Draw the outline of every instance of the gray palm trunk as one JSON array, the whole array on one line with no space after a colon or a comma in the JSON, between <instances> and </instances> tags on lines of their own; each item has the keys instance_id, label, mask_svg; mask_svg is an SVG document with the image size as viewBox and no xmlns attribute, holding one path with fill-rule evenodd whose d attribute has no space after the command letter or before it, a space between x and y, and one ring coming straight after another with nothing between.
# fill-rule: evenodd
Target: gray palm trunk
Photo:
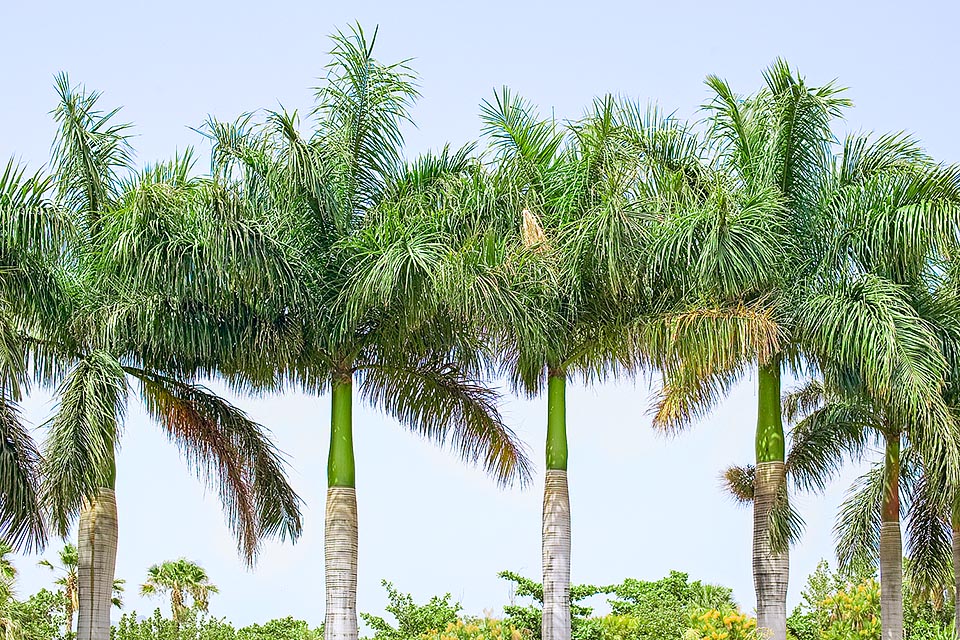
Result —
<instances>
[{"instance_id":1,"label":"gray palm trunk","mask_svg":"<svg viewBox=\"0 0 960 640\"><path fill-rule=\"evenodd\" d=\"M904 625L903 619L902 548L900 525L899 521L884 521L881 526L880 549L881 614L882 640L902 640Z\"/></svg>"},{"instance_id":2,"label":"gray palm trunk","mask_svg":"<svg viewBox=\"0 0 960 640\"><path fill-rule=\"evenodd\" d=\"M358 526L356 493L353 487L330 486L327 493L325 525L325 565L326 601L324 635L326 640L358 640L358 623L356 602L358 549Z\"/></svg>"},{"instance_id":3,"label":"gray palm trunk","mask_svg":"<svg viewBox=\"0 0 960 640\"><path fill-rule=\"evenodd\" d=\"M881 634L883 640L903 640L904 631L903 612L903 563L900 523L899 483L900 479L900 433L885 433L884 492L882 511L879 554L880 558L881 606Z\"/></svg>"},{"instance_id":4,"label":"gray palm trunk","mask_svg":"<svg viewBox=\"0 0 960 640\"><path fill-rule=\"evenodd\" d=\"M770 516L782 484L785 480L784 463L780 461L758 462L756 469L754 503L753 570L757 599L757 609L758 629L766 629L770 640L786 640L786 602L789 577L789 551L775 552L772 547L770 533Z\"/></svg>"},{"instance_id":5,"label":"gray palm trunk","mask_svg":"<svg viewBox=\"0 0 960 640\"><path fill-rule=\"evenodd\" d=\"M118 523L115 493L112 489L101 488L96 498L86 504L80 514L78 550L78 619L77 640L110 640L112 596L115 574L118 536Z\"/></svg>"},{"instance_id":6,"label":"gray palm trunk","mask_svg":"<svg viewBox=\"0 0 960 640\"><path fill-rule=\"evenodd\" d=\"M571 539L571 521L567 474L566 470L548 469L546 473L542 520L542 553L543 587L542 640L569 640L571 635L570 584Z\"/></svg>"}]
</instances>

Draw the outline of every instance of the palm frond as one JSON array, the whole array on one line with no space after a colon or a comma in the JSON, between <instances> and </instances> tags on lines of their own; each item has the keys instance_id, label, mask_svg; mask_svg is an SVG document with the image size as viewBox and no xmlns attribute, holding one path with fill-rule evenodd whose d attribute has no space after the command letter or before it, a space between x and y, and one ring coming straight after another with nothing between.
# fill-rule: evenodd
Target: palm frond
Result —
<instances>
[{"instance_id":1,"label":"palm frond","mask_svg":"<svg viewBox=\"0 0 960 640\"><path fill-rule=\"evenodd\" d=\"M52 513L53 524L60 535L66 535L72 520L79 512L84 500L94 498L100 488L112 488L115 471L115 453L118 447L128 390L124 372L119 362L104 351L95 351L77 363L57 391L58 405L55 415L47 422L48 432L44 454L43 493Z\"/></svg>"},{"instance_id":2,"label":"palm frond","mask_svg":"<svg viewBox=\"0 0 960 640\"><path fill-rule=\"evenodd\" d=\"M884 470L882 464L876 464L857 480L841 507L834 531L837 544L837 557L841 567L847 567L862 561L875 566L879 560L880 533L882 521L882 504L884 496Z\"/></svg>"},{"instance_id":3,"label":"palm frond","mask_svg":"<svg viewBox=\"0 0 960 640\"><path fill-rule=\"evenodd\" d=\"M513 431L505 424L496 405L497 393L469 378L453 363L432 358L407 363L395 362L372 363L361 371L360 391L371 404L381 407L411 430L436 443L449 446L466 461L481 465L502 485L517 481L524 486L530 481L532 466L524 447Z\"/></svg>"},{"instance_id":4,"label":"palm frond","mask_svg":"<svg viewBox=\"0 0 960 640\"><path fill-rule=\"evenodd\" d=\"M127 371L138 379L147 411L159 422L201 480L218 490L229 526L237 537L239 549L247 563L254 563L261 539L270 537L296 540L302 532L300 499L286 480L283 456L268 439L265 428L249 419L243 412L203 387L182 382L155 372L129 367Z\"/></svg>"},{"instance_id":5,"label":"palm frond","mask_svg":"<svg viewBox=\"0 0 960 640\"><path fill-rule=\"evenodd\" d=\"M29 552L42 548L46 539L46 528L40 486L42 459L28 428L23 422L17 404L0 395L0 537L17 550Z\"/></svg>"}]
</instances>

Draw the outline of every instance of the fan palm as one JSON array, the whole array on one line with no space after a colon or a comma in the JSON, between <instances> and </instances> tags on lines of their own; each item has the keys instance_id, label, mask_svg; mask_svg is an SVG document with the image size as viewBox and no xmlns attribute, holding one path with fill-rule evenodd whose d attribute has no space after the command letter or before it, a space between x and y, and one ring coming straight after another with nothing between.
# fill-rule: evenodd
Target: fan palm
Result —
<instances>
[{"instance_id":1,"label":"fan palm","mask_svg":"<svg viewBox=\"0 0 960 640\"><path fill-rule=\"evenodd\" d=\"M271 296L259 302L252 317L281 338L266 348L259 370L237 366L237 383L273 388L288 380L314 392L331 392L331 416L325 537L326 583L325 636L330 640L356 639L357 524L352 410L354 389L418 434L439 443L450 443L467 460L478 461L502 482L527 477L528 463L523 450L495 408L496 394L478 383L477 336L449 310L450 249L437 229L444 212L436 210L435 195L447 176L467 171L469 150L428 156L408 165L401 160L402 128L417 92L410 69L403 63L385 65L373 58L373 43L358 26L348 33L336 33L325 85L317 90L312 134L302 137L297 114L271 112L261 125L246 117L232 124L211 120L204 131L213 142L214 180L238 197L251 223L274 234L289 278L273 283Z\"/></svg>"},{"instance_id":2,"label":"fan palm","mask_svg":"<svg viewBox=\"0 0 960 640\"><path fill-rule=\"evenodd\" d=\"M49 423L44 465L44 487L57 531L64 536L77 515L80 520L77 555L78 639L103 640L109 637L117 538L116 475L115 455L121 435L130 378L138 382L147 412L158 421L200 476L219 489L228 520L245 558L252 563L261 538L274 535L297 537L301 528L298 498L284 478L284 461L261 427L234 406L194 382L184 366L170 367L172 359L197 352L189 331L168 331L141 342L133 324L118 324L110 313L120 291L110 255L119 240L110 234L129 218L163 221L188 202L204 202L204 190L187 180L188 157L134 175L125 125L115 123L117 111L98 111L99 95L72 86L65 75L55 81L60 101L54 113L58 128L53 160L56 201L75 227L74 239L62 249L61 261L69 275L67 293L56 309L63 321L48 324L36 333L70 367L57 384L58 408ZM188 273L166 272L169 279L188 278ZM168 313L166 318L174 325L184 317ZM197 354L212 368L211 353Z\"/></svg>"},{"instance_id":3,"label":"fan palm","mask_svg":"<svg viewBox=\"0 0 960 640\"><path fill-rule=\"evenodd\" d=\"M175 561L168 561L149 567L147 580L141 585L141 594L149 596L165 594L169 594L173 621L177 627L183 622L188 611L192 607L198 611L206 613L209 607L209 596L218 592L218 588L211 583L205 570L194 562L182 558ZM193 603L188 607L185 599L189 595Z\"/></svg>"},{"instance_id":4,"label":"fan palm","mask_svg":"<svg viewBox=\"0 0 960 640\"><path fill-rule=\"evenodd\" d=\"M757 367L758 402L754 494L754 570L759 624L779 640L785 637L789 550L771 536L771 514L785 497L785 438L781 414L781 374L784 369L798 373L804 365L844 367L860 372L866 393L899 415L915 414L922 423L923 442L946 459L956 459L956 446L945 434L944 405L939 393L945 376L938 356L920 357L920 345L936 344L924 323L918 321L893 273L880 267L896 268L896 250L912 258L950 235L949 225L936 223L940 200L949 190L913 140L903 135L849 137L835 158L831 123L849 103L833 84L811 88L781 60L764 72L765 87L751 97L738 97L723 80L711 76L707 81L715 96L707 106L710 129L705 145L694 152L701 169L681 175L654 243L653 279L664 284L668 338L657 357L665 377L654 423L673 430L704 414L747 370Z\"/></svg>"}]
</instances>

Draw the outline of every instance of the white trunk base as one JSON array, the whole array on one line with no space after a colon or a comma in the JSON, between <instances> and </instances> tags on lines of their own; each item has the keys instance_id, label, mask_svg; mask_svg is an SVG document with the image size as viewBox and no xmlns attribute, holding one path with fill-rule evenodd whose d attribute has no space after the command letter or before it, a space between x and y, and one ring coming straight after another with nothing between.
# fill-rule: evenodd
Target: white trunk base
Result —
<instances>
[{"instance_id":1,"label":"white trunk base","mask_svg":"<svg viewBox=\"0 0 960 640\"><path fill-rule=\"evenodd\" d=\"M571 533L571 521L567 474L566 470L546 470L542 522L542 562L544 597L542 619L542 640L571 640L570 585Z\"/></svg>"},{"instance_id":2,"label":"white trunk base","mask_svg":"<svg viewBox=\"0 0 960 640\"><path fill-rule=\"evenodd\" d=\"M115 575L118 534L117 506L114 490L101 488L96 499L85 505L81 512L80 518L78 548L78 621L77 640L110 640L110 632L113 586Z\"/></svg>"},{"instance_id":3,"label":"white trunk base","mask_svg":"<svg viewBox=\"0 0 960 640\"><path fill-rule=\"evenodd\" d=\"M776 501L780 485L784 482L784 462L764 462L757 465L755 480L753 552L753 570L757 601L757 626L772 640L786 640L786 603L789 578L789 552L773 553L770 542L769 523L770 512Z\"/></svg>"},{"instance_id":4,"label":"white trunk base","mask_svg":"<svg viewBox=\"0 0 960 640\"><path fill-rule=\"evenodd\" d=\"M881 527L880 546L881 617L881 636L883 640L903 640L904 629L903 614L902 571L902 547L900 527L899 522L883 522Z\"/></svg>"},{"instance_id":5,"label":"white trunk base","mask_svg":"<svg viewBox=\"0 0 960 640\"><path fill-rule=\"evenodd\" d=\"M358 525L356 493L354 488L340 487L329 487L327 494L325 528L325 560L326 604L324 634L325 640L358 640L358 625L356 601L357 593Z\"/></svg>"}]
</instances>

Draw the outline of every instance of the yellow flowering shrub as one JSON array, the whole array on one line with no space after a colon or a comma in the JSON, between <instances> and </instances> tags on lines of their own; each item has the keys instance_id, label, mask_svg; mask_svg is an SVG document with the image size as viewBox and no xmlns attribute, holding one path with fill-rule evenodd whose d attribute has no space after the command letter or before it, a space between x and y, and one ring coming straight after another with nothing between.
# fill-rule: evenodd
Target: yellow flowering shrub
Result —
<instances>
[{"instance_id":1,"label":"yellow flowering shrub","mask_svg":"<svg viewBox=\"0 0 960 640\"><path fill-rule=\"evenodd\" d=\"M710 609L691 615L690 622L691 627L685 635L685 640L753 640L759 637L756 627L756 619L746 614L734 609L724 611L716 609Z\"/></svg>"},{"instance_id":2,"label":"yellow flowering shrub","mask_svg":"<svg viewBox=\"0 0 960 640\"><path fill-rule=\"evenodd\" d=\"M444 630L432 630L422 635L420 640L530 640L529 632L521 631L505 621L489 617L473 619L460 619L448 624Z\"/></svg>"},{"instance_id":3,"label":"yellow flowering shrub","mask_svg":"<svg viewBox=\"0 0 960 640\"><path fill-rule=\"evenodd\" d=\"M822 600L822 607L828 611L828 623L822 633L822 640L879 640L881 635L880 610L880 585L875 579L869 579L859 584L848 584Z\"/></svg>"}]
</instances>

